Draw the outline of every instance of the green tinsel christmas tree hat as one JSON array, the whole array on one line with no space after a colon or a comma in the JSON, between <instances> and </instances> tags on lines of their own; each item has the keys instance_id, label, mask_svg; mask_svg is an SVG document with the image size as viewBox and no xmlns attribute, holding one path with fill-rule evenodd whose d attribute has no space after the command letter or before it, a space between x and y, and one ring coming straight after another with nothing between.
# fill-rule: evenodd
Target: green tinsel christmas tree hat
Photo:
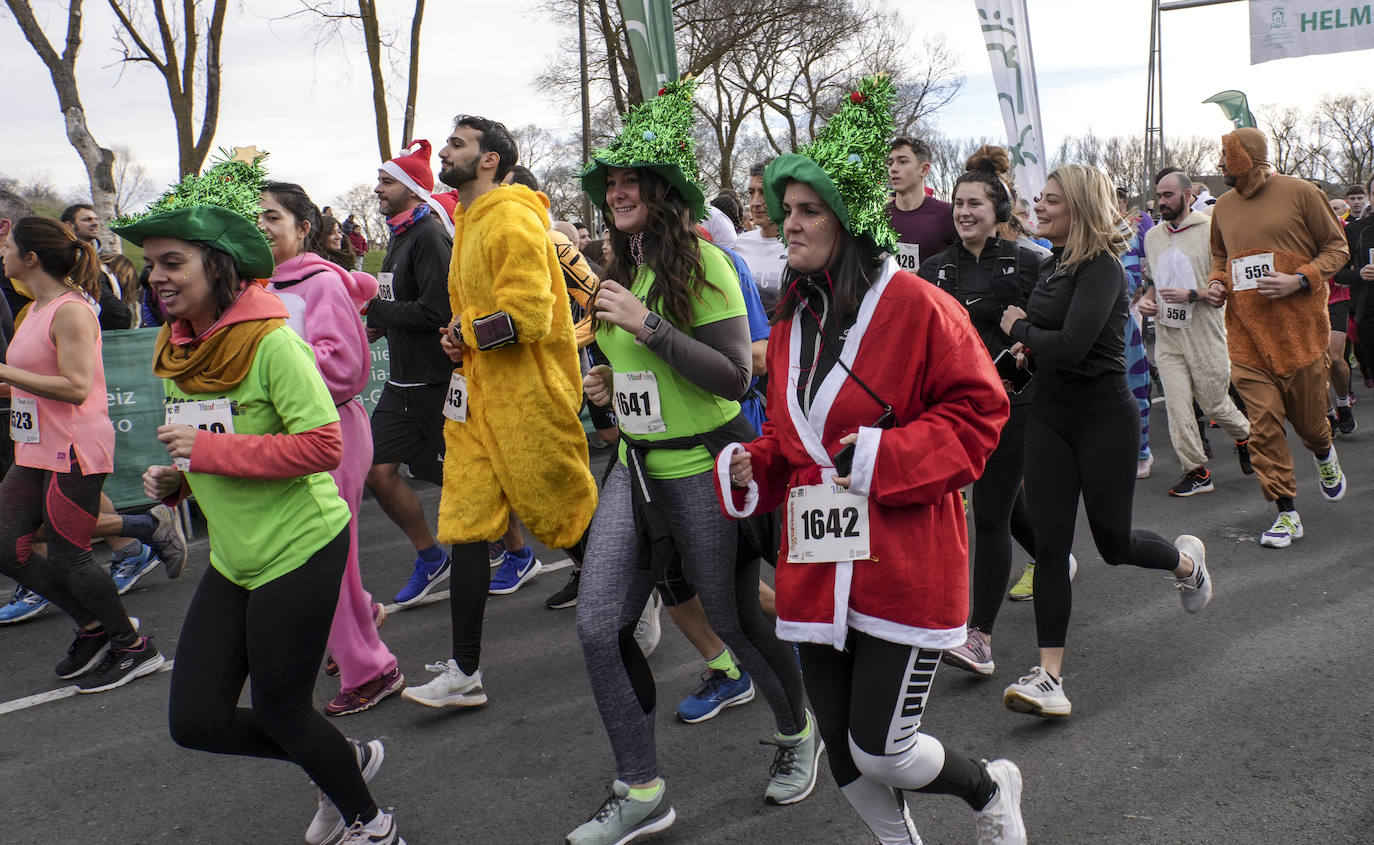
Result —
<instances>
[{"instance_id":1,"label":"green tinsel christmas tree hat","mask_svg":"<svg viewBox=\"0 0 1374 845\"><path fill-rule=\"evenodd\" d=\"M236 148L234 153L221 148L218 159L202 174L185 176L141 214L121 216L110 229L126 240L140 246L148 237L168 237L209 244L231 256L241 277L249 279L270 278L275 267L269 242L257 225L261 192L267 181L261 162L268 155L253 148Z\"/></svg>"},{"instance_id":2,"label":"green tinsel christmas tree hat","mask_svg":"<svg viewBox=\"0 0 1374 845\"><path fill-rule=\"evenodd\" d=\"M766 168L763 181L769 217L781 227L783 219L782 198L789 180L809 184L831 208L845 229L854 237L877 251L892 251L897 241L897 234L892 228L888 211L888 181L886 161L889 140L896 131L891 109L897 90L886 73L880 73L863 79L810 144L795 153L777 157Z\"/></svg>"},{"instance_id":3,"label":"green tinsel christmas tree hat","mask_svg":"<svg viewBox=\"0 0 1374 845\"><path fill-rule=\"evenodd\" d=\"M607 170L611 167L649 169L665 179L681 196L691 209L694 221L706 218L706 205L703 192L699 185L699 169L692 135L693 111L692 96L697 80L688 78L665 86L654 99L636 106L625 115L622 133L610 146L596 150L581 175L583 189L599 209L605 204Z\"/></svg>"}]
</instances>

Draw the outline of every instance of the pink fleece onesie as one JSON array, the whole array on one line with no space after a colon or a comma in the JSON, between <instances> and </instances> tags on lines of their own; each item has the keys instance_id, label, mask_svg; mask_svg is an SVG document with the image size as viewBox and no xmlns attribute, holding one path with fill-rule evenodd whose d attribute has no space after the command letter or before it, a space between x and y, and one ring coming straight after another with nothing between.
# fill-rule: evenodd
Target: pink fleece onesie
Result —
<instances>
[{"instance_id":1,"label":"pink fleece onesie","mask_svg":"<svg viewBox=\"0 0 1374 845\"><path fill-rule=\"evenodd\" d=\"M328 650L339 666L342 692L349 692L397 667L397 660L380 640L373 618L372 597L362 587L359 566L357 517L365 479L372 462L372 442L368 416L357 396L367 384L370 370L370 347L358 310L376 295L377 279L365 273L354 273L309 252L279 264L267 288L280 298L289 312L288 325L310 344L315 354L317 366L339 410L344 445L343 463L330 473L354 516L349 525L351 545L328 642Z\"/></svg>"}]
</instances>

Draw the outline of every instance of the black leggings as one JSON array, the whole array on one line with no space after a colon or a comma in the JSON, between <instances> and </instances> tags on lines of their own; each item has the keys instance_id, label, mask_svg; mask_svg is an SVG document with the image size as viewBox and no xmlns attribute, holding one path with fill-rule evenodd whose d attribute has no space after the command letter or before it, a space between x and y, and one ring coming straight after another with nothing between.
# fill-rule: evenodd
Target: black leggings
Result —
<instances>
[{"instance_id":1,"label":"black leggings","mask_svg":"<svg viewBox=\"0 0 1374 845\"><path fill-rule=\"evenodd\" d=\"M988 458L983 474L972 486L975 540L973 570L973 601L970 626L991 634L1009 582L1012 564L1013 514L1019 509L1024 517L1024 498L1021 494L1026 429L1030 405L1012 405L1010 416L1001 433L997 447ZM1027 524L1017 525L1017 540L1034 553L1034 536Z\"/></svg>"},{"instance_id":2,"label":"black leggings","mask_svg":"<svg viewBox=\"0 0 1374 845\"><path fill-rule=\"evenodd\" d=\"M170 734L183 747L218 753L292 761L299 765L336 805L346 822L374 817L377 808L364 781L353 750L341 733L313 706L313 690L335 610L349 546L349 533L346 529L296 569L251 591L235 584L211 567L202 579L187 611L178 645L169 701ZM237 706L246 678L251 680L251 709Z\"/></svg>"},{"instance_id":3,"label":"black leggings","mask_svg":"<svg viewBox=\"0 0 1374 845\"><path fill-rule=\"evenodd\" d=\"M1035 612L1039 648L1064 647L1072 605L1068 560L1081 496L1096 547L1103 560L1110 565L1127 564L1155 570L1174 570L1179 564L1179 553L1172 543L1154 532L1132 529L1132 506L1138 455L1139 411L1135 398L1126 390L1123 376L1113 377L1120 382L1120 398L1114 398L1110 376L1080 387L1086 397L1100 397L1078 408L1050 401L1043 390L1034 399L1026 437L1025 486L1036 533Z\"/></svg>"},{"instance_id":4,"label":"black leggings","mask_svg":"<svg viewBox=\"0 0 1374 845\"><path fill-rule=\"evenodd\" d=\"M92 562L91 534L98 517L105 473L82 475L75 461L71 473L59 473L14 464L0 485L0 571L64 610L82 629L94 622L102 624L117 647L131 645L138 639L108 571ZM32 554L31 547L38 527L43 527L49 557Z\"/></svg>"},{"instance_id":5,"label":"black leggings","mask_svg":"<svg viewBox=\"0 0 1374 845\"><path fill-rule=\"evenodd\" d=\"M994 793L994 784L984 767L973 758L942 746L937 738L918 731L942 652L889 642L851 629L843 653L828 645L800 643L804 682L828 753L830 771L850 802L881 838L884 827L895 826L900 815L901 800L885 801L876 783L893 789L955 795L980 811ZM851 789L861 778L870 781Z\"/></svg>"},{"instance_id":6,"label":"black leggings","mask_svg":"<svg viewBox=\"0 0 1374 845\"><path fill-rule=\"evenodd\" d=\"M451 548L450 599L452 657L464 673L471 675L479 668L485 606L490 587L491 574L487 542L456 544Z\"/></svg>"}]
</instances>

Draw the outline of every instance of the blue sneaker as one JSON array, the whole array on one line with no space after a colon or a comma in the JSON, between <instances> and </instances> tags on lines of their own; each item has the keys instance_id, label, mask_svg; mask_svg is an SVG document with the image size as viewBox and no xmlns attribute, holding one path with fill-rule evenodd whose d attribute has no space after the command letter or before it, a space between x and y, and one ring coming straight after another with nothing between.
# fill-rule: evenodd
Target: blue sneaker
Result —
<instances>
[{"instance_id":1,"label":"blue sneaker","mask_svg":"<svg viewBox=\"0 0 1374 845\"><path fill-rule=\"evenodd\" d=\"M500 540L492 543L488 543L489 562L493 567L503 563L507 550L504 541Z\"/></svg>"},{"instance_id":2,"label":"blue sneaker","mask_svg":"<svg viewBox=\"0 0 1374 845\"><path fill-rule=\"evenodd\" d=\"M119 595L125 595L142 577L162 563L161 559L146 544L140 544L141 548L139 553L120 558L111 559L110 570Z\"/></svg>"},{"instance_id":3,"label":"blue sneaker","mask_svg":"<svg viewBox=\"0 0 1374 845\"><path fill-rule=\"evenodd\" d=\"M420 601L436 586L449 578L451 566L450 558L446 553L438 563L427 563L423 558L417 557L414 564L414 572L403 588L396 595L395 600L400 607L408 607Z\"/></svg>"},{"instance_id":4,"label":"blue sneaker","mask_svg":"<svg viewBox=\"0 0 1374 845\"><path fill-rule=\"evenodd\" d=\"M703 684L699 689L680 703L676 711L678 718L684 722L693 724L712 719L724 708L744 705L755 698L755 690L748 672L740 667L740 678L731 680L723 670L708 669L702 676Z\"/></svg>"},{"instance_id":5,"label":"blue sneaker","mask_svg":"<svg viewBox=\"0 0 1374 845\"><path fill-rule=\"evenodd\" d=\"M32 618L42 612L49 604L48 600L34 592L18 585L10 602L4 606L0 608L0 624L16 623Z\"/></svg>"},{"instance_id":6,"label":"blue sneaker","mask_svg":"<svg viewBox=\"0 0 1374 845\"><path fill-rule=\"evenodd\" d=\"M542 564L535 556L532 548L527 546L519 552L506 550L503 561L490 581L489 593L493 595L503 595L513 593L542 570Z\"/></svg>"}]
</instances>

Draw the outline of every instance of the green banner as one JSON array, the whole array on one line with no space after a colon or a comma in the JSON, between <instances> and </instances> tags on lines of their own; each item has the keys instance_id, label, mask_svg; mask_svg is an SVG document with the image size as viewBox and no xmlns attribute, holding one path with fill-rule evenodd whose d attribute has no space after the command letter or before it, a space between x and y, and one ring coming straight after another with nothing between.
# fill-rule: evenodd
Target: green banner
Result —
<instances>
[{"instance_id":1,"label":"green banner","mask_svg":"<svg viewBox=\"0 0 1374 845\"><path fill-rule=\"evenodd\" d=\"M664 85L679 78L671 0L619 0L620 7L644 101L652 100Z\"/></svg>"},{"instance_id":2,"label":"green banner","mask_svg":"<svg viewBox=\"0 0 1374 845\"><path fill-rule=\"evenodd\" d=\"M1220 107L1228 119L1232 121L1235 128L1249 127L1254 128L1258 126L1248 106L1247 96L1239 90L1227 90L1218 93L1202 102L1207 103L1215 103Z\"/></svg>"}]
</instances>

